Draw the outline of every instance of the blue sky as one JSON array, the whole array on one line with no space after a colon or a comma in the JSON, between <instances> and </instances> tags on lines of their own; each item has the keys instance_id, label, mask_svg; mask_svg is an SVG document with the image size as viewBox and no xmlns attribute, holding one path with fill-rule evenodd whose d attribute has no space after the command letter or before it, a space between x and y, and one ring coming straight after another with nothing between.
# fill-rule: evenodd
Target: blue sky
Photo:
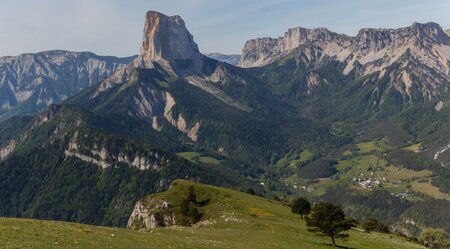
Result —
<instances>
[{"instance_id":1,"label":"blue sky","mask_svg":"<svg viewBox=\"0 0 450 249\"><path fill-rule=\"evenodd\" d=\"M240 53L245 41L251 38L268 36L275 37L281 36L290 27L300 26L309 28L318 27L326 27L335 32L355 35L361 27L394 28L412 25L413 21L422 22L433 21L438 23L445 29L450 29L450 0L286 0L0 0L0 56L55 49L63 49L77 51L92 51L98 54L124 56L138 53L142 34L144 15L147 10L155 10L170 15L178 14L183 18L202 52Z\"/></svg>"}]
</instances>

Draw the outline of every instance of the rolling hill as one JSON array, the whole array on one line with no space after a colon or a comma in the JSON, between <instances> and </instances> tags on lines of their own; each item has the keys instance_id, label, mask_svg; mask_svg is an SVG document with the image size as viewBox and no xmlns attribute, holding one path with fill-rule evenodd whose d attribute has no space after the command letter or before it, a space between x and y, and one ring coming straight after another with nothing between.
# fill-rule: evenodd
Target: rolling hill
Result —
<instances>
[{"instance_id":1,"label":"rolling hill","mask_svg":"<svg viewBox=\"0 0 450 249\"><path fill-rule=\"evenodd\" d=\"M274 201L228 189L183 181L175 181L170 189L166 192L153 195L152 197L174 202L188 191L188 187L193 185L199 198L209 198L210 202L200 209L205 214L198 227L168 227L152 229L146 229L139 231L127 229L99 227L70 223L46 221L0 218L0 239L7 248L133 248L279 248L330 248L330 242L327 238L314 236L306 230L305 222L297 215L291 213L290 208ZM348 241L338 241L339 245L346 248L411 248L423 248L421 245L406 241L404 238L389 234L371 233L362 232L358 230L352 230Z\"/></svg>"}]
</instances>

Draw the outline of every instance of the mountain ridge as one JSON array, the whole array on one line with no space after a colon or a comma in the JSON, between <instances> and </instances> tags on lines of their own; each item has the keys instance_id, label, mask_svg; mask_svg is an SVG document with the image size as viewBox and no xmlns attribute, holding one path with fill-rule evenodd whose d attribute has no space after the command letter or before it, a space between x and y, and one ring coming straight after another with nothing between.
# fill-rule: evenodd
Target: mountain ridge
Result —
<instances>
[{"instance_id":1,"label":"mountain ridge","mask_svg":"<svg viewBox=\"0 0 450 249\"><path fill-rule=\"evenodd\" d=\"M287 32L282 36L277 38L266 37L247 40L242 52L240 66L245 67L253 67L266 65L281 55L294 49L303 44L310 43L320 44L318 46L326 46L330 43L336 43L331 45L339 47L329 48L328 54L332 55L337 52L332 50L340 49L342 50L356 42L358 46L364 49L369 49L371 42L376 44L376 39L385 38L389 38L390 35L395 36L403 33L405 35L413 35L417 34L419 39L427 36L434 38L440 42L448 45L449 41L448 37L442 28L436 23L430 22L422 24L416 22L409 26L395 29L373 28L361 28L355 37L344 34L339 34L331 31L326 28L313 28L311 29L300 27L289 28ZM256 45L260 45L262 54L251 55L256 43L261 43ZM336 56L341 60L347 58ZM380 46L387 46L387 44L380 44ZM376 46L371 49L378 49ZM270 54L273 58L268 57ZM345 52L342 56L346 56ZM407 33L414 32L411 34Z\"/></svg>"},{"instance_id":2,"label":"mountain ridge","mask_svg":"<svg viewBox=\"0 0 450 249\"><path fill-rule=\"evenodd\" d=\"M213 53L206 53L205 55L213 59L220 61L225 62L232 65L237 66L239 65L239 61L241 56L240 54L231 54Z\"/></svg>"},{"instance_id":3,"label":"mountain ridge","mask_svg":"<svg viewBox=\"0 0 450 249\"><path fill-rule=\"evenodd\" d=\"M33 54L28 53L17 56L0 57L0 118L5 118L15 115L33 114L44 109L51 103L58 103L71 96L83 89L102 80L110 75L115 71L124 66L133 60L134 56L121 58L112 56L99 56L91 52L74 52L62 50L52 50Z\"/></svg>"},{"instance_id":4,"label":"mountain ridge","mask_svg":"<svg viewBox=\"0 0 450 249\"><path fill-rule=\"evenodd\" d=\"M317 64L334 62L339 63L338 72L350 80L360 80L363 87L369 82L374 85L384 81L388 84L382 88L396 91L400 94L406 103L417 102L429 102L437 100L448 95L450 78L448 74L450 67L450 38L438 24L430 22L425 24L415 23L407 27L395 29L376 29L368 28L362 29L353 37L332 32L325 28L307 29L299 27L289 29L282 38L260 38L247 41L241 57L240 66L245 67L264 67L283 59L293 53L303 53L305 57L306 70L313 71ZM325 79L314 77L312 85L328 84ZM378 105L384 101L380 95L376 101ZM393 74L386 73L394 69L397 73ZM373 88L374 93L379 92L380 88Z\"/></svg>"}]
</instances>

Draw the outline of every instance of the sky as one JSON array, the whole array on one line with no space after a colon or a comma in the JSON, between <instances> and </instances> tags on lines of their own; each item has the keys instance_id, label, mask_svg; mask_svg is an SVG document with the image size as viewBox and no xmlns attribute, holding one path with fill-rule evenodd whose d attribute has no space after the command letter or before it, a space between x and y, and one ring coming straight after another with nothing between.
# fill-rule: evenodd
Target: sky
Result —
<instances>
[{"instance_id":1,"label":"sky","mask_svg":"<svg viewBox=\"0 0 450 249\"><path fill-rule=\"evenodd\" d=\"M219 52L229 54L239 54L248 39L260 37L278 37L284 35L288 28L300 26L308 28L325 27L335 32L356 35L360 28L395 28L408 26L415 22L437 22L445 29L450 29L450 0L242 0L0 0L0 56L15 55L57 49L76 51L90 51L102 55L127 56L137 54L139 50L146 10L155 10L168 15L180 15L185 21L187 26L202 52Z\"/></svg>"}]
</instances>

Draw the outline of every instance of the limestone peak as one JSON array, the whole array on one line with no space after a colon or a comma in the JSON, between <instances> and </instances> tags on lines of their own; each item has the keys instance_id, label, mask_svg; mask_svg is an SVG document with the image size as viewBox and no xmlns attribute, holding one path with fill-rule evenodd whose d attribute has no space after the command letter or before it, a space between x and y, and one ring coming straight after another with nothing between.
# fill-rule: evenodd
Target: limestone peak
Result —
<instances>
[{"instance_id":1,"label":"limestone peak","mask_svg":"<svg viewBox=\"0 0 450 249\"><path fill-rule=\"evenodd\" d=\"M161 13L154 11L148 11L146 14L142 43L138 60L138 65L141 67L151 67L153 61L163 60L169 62L192 59L200 53L197 45L194 41L192 36L187 29L183 20L180 16L167 16Z\"/></svg>"}]
</instances>

